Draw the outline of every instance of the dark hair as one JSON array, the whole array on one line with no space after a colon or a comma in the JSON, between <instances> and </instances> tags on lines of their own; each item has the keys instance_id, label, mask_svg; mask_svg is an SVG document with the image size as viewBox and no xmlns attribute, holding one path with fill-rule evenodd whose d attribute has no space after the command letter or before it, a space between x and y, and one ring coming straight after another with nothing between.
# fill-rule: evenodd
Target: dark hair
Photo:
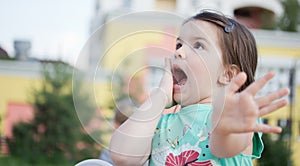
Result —
<instances>
[{"instance_id":1,"label":"dark hair","mask_svg":"<svg viewBox=\"0 0 300 166\"><path fill-rule=\"evenodd\" d=\"M246 83L238 90L240 91L244 89L253 82L257 65L257 49L255 40L251 32L243 25L232 19L220 14L213 12L204 11L192 17L187 21L194 20L200 20L209 22L213 24L218 27L218 32L220 48L221 48L224 66L233 64L238 66L239 70L244 72L247 74L247 78Z\"/></svg>"}]
</instances>

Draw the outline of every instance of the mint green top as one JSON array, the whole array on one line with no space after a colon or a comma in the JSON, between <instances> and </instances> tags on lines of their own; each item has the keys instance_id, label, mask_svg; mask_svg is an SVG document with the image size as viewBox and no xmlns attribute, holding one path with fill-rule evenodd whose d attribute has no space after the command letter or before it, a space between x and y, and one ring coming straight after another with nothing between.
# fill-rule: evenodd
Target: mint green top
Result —
<instances>
[{"instance_id":1,"label":"mint green top","mask_svg":"<svg viewBox=\"0 0 300 166\"><path fill-rule=\"evenodd\" d=\"M253 140L253 155L240 154L230 158L218 158L212 154L209 147L210 121L212 106L210 105L195 104L182 108L178 113L162 115L154 135L152 143L152 151L149 162L150 165L161 166L159 165L173 166L178 165L182 166L186 165L193 166L207 166L211 165L232 166L252 166L252 158L259 158L263 149L263 143L261 139L262 133L255 133Z\"/></svg>"}]
</instances>

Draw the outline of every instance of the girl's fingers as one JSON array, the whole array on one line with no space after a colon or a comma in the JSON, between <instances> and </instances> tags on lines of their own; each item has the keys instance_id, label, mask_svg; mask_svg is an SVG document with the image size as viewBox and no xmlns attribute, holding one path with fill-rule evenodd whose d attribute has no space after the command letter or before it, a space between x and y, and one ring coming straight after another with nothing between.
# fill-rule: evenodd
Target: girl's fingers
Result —
<instances>
[{"instance_id":1,"label":"girl's fingers","mask_svg":"<svg viewBox=\"0 0 300 166\"><path fill-rule=\"evenodd\" d=\"M171 74L171 62L170 58L165 58L165 64L164 69L165 71L163 72L166 72L170 74Z\"/></svg>"},{"instance_id":2,"label":"girl's fingers","mask_svg":"<svg viewBox=\"0 0 300 166\"><path fill-rule=\"evenodd\" d=\"M281 100L277 102L271 104L260 109L260 117L261 117L270 113L277 110L278 109L283 107L287 105L288 104L288 100L286 99L282 99L284 100Z\"/></svg>"},{"instance_id":3,"label":"girl's fingers","mask_svg":"<svg viewBox=\"0 0 300 166\"><path fill-rule=\"evenodd\" d=\"M270 104L271 103L276 100L285 96L289 94L289 89L287 88L283 88L285 89L282 89L279 91L271 93L265 96L261 97L257 99L256 98L256 102L259 108L263 107Z\"/></svg>"},{"instance_id":4,"label":"girl's fingers","mask_svg":"<svg viewBox=\"0 0 300 166\"><path fill-rule=\"evenodd\" d=\"M165 62L164 71L165 72L164 76L167 77L168 77L168 79L172 81L173 79L171 69L171 60L169 58L165 58Z\"/></svg>"},{"instance_id":5,"label":"girl's fingers","mask_svg":"<svg viewBox=\"0 0 300 166\"><path fill-rule=\"evenodd\" d=\"M228 89L226 90L230 93L233 94L237 92L240 88L246 81L247 77L245 73L244 72L240 72L231 82L229 85Z\"/></svg>"},{"instance_id":6,"label":"girl's fingers","mask_svg":"<svg viewBox=\"0 0 300 166\"><path fill-rule=\"evenodd\" d=\"M254 96L256 95L259 90L261 90L268 81L273 78L275 74L273 73L275 72L270 72L268 73L263 77L259 79L251 84L246 88L246 91Z\"/></svg>"},{"instance_id":7,"label":"girl's fingers","mask_svg":"<svg viewBox=\"0 0 300 166\"><path fill-rule=\"evenodd\" d=\"M272 126L265 124L257 124L254 130L254 132L258 132L269 133L280 133L282 130L282 128L278 126Z\"/></svg>"},{"instance_id":8,"label":"girl's fingers","mask_svg":"<svg viewBox=\"0 0 300 166\"><path fill-rule=\"evenodd\" d=\"M175 107L174 112L172 113L176 113L180 112L181 106L182 105L177 104Z\"/></svg>"},{"instance_id":9,"label":"girl's fingers","mask_svg":"<svg viewBox=\"0 0 300 166\"><path fill-rule=\"evenodd\" d=\"M165 60L164 73L162 78L160 82L159 88L164 92L167 97L167 107L169 107L173 105L172 103L173 99L173 90L172 92L173 86L173 78L171 70L171 60L169 58L165 58Z\"/></svg>"}]
</instances>

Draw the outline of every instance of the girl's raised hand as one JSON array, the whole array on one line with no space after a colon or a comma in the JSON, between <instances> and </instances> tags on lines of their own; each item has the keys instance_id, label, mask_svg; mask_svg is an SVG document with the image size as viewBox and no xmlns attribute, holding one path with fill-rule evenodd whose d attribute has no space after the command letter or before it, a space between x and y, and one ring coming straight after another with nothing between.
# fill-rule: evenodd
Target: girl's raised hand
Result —
<instances>
[{"instance_id":1,"label":"girl's raised hand","mask_svg":"<svg viewBox=\"0 0 300 166\"><path fill-rule=\"evenodd\" d=\"M224 93L219 94L213 104L212 130L216 130L225 134L234 133L258 132L271 133L277 133L281 132L281 128L277 126L272 126L265 124L257 123L257 119L274 111L288 104L287 99L276 100L285 96L289 93L289 89L286 88L258 98L254 97L274 75L273 71L268 73L263 77L249 85L246 89L241 92L238 92L239 88L245 83L247 77L245 73L242 72L238 74L224 90Z\"/></svg>"},{"instance_id":2,"label":"girl's raised hand","mask_svg":"<svg viewBox=\"0 0 300 166\"><path fill-rule=\"evenodd\" d=\"M171 60L169 58L165 58L165 60L164 73L162 78L160 82L159 88L164 92L167 98L167 103L166 107L171 107L173 104L173 76L171 70Z\"/></svg>"}]
</instances>

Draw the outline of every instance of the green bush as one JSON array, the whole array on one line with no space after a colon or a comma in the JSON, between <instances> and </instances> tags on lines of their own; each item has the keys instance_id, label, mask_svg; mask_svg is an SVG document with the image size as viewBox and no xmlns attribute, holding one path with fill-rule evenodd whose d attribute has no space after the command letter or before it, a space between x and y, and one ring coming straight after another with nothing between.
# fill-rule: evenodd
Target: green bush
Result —
<instances>
[{"instance_id":1,"label":"green bush","mask_svg":"<svg viewBox=\"0 0 300 166\"><path fill-rule=\"evenodd\" d=\"M57 164L66 163L72 163L74 164L81 160L88 158L97 158L99 154L99 150L96 149L97 144L95 142L89 135L85 133L77 116L73 101L72 90L72 68L64 64L59 63L57 64L46 64L43 73L43 80L42 89L34 90L33 95L33 104L35 108L34 119L29 123L20 123L14 126L13 133L14 139L7 139L11 157L18 158L26 163L36 164L41 163ZM90 106L86 96L81 99L86 103L85 107L87 120L93 116L96 109ZM84 147L78 148L77 143L79 143Z\"/></svg>"}]
</instances>

